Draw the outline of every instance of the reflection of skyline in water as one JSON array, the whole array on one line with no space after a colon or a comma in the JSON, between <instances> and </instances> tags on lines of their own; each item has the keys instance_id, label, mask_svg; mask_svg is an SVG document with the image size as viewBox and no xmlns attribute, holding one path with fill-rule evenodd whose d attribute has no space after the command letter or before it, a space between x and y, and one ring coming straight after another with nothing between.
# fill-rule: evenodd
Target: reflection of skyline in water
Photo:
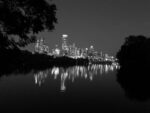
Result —
<instances>
[{"instance_id":1,"label":"reflection of skyline in water","mask_svg":"<svg viewBox=\"0 0 150 113\"><path fill-rule=\"evenodd\" d=\"M54 67L50 69L43 71L39 71L38 73L34 74L35 84L38 84L40 87L43 82L44 84L45 79L51 76L55 79L57 79L59 76L61 80L61 85L60 89L61 91L65 91L66 89L65 82L67 79L73 82L74 82L75 79L79 77L86 79L90 79L88 80L92 81L94 76L99 75L101 75L110 71L114 71L112 70L117 69L119 68L118 64L114 63L111 65L99 65L101 64L90 65L86 67L84 66L77 66L66 68L66 69L62 67Z\"/></svg>"}]
</instances>

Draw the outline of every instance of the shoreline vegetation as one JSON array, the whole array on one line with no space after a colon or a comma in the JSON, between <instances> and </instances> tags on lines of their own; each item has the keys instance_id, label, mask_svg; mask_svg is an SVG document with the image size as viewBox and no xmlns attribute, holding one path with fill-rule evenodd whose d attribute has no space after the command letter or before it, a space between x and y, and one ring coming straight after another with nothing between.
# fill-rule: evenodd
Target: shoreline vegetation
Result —
<instances>
[{"instance_id":1,"label":"shoreline vegetation","mask_svg":"<svg viewBox=\"0 0 150 113\"><path fill-rule=\"evenodd\" d=\"M1 60L0 58L0 60L2 69L1 67L1 70L0 75L14 73L12 72L20 73L17 71L21 71L21 73L26 73L32 70L40 70L50 68L55 66L58 67L62 67L66 68L70 66L79 65L88 66L90 64L107 64L111 65L113 63L110 61L98 61L100 62L91 61L87 58L79 58L75 59L65 56L57 57L51 56L44 54L34 53L34 54L26 50L22 50L16 49L18 50L7 50L3 53L0 53Z\"/></svg>"},{"instance_id":2,"label":"shoreline vegetation","mask_svg":"<svg viewBox=\"0 0 150 113\"><path fill-rule=\"evenodd\" d=\"M131 36L125 38L125 42L124 43L121 47L119 51L117 52L116 56L119 62L119 64L124 66L125 65L130 64L128 63L135 64L147 64L147 66L150 62L150 38L140 35L138 36L131 35Z\"/></svg>"},{"instance_id":3,"label":"shoreline vegetation","mask_svg":"<svg viewBox=\"0 0 150 113\"><path fill-rule=\"evenodd\" d=\"M148 38L144 36L130 36L126 38L124 43L121 47L116 56L119 62L120 68L117 73L117 81L124 90L125 92L125 96L129 99L131 100L146 101L150 99L150 93L148 89L149 89L150 84L149 79L150 81L149 74L150 74L149 70L150 66L149 67L150 61L150 38Z\"/></svg>"}]
</instances>

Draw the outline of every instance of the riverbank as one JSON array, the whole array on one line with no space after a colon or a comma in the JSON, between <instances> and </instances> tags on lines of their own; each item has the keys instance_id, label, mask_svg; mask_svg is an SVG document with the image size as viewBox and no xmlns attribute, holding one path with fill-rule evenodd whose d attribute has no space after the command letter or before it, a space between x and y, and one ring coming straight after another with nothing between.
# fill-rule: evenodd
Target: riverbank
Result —
<instances>
[{"instance_id":1,"label":"riverbank","mask_svg":"<svg viewBox=\"0 0 150 113\"><path fill-rule=\"evenodd\" d=\"M1 76L3 74L8 74L13 72L17 72L16 73L21 71L23 73L27 73L32 70L46 69L52 67L56 66L57 67L67 67L77 65L89 66L87 65L91 64L101 64L105 65L106 64L110 65L113 63L110 61L92 61L87 58L79 58L75 59L70 57L64 56L57 57L53 56L51 56L44 54L34 53L34 54L28 51L16 50L11 50L13 51L8 51L3 54L0 54L1 69L2 71L0 72Z\"/></svg>"}]
</instances>

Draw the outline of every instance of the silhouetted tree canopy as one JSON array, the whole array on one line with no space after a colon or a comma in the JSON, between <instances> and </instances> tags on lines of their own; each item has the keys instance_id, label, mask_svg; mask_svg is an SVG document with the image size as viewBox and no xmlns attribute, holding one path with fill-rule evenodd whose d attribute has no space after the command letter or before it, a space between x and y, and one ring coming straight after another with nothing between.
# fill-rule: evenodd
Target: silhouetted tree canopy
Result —
<instances>
[{"instance_id":1,"label":"silhouetted tree canopy","mask_svg":"<svg viewBox=\"0 0 150 113\"><path fill-rule=\"evenodd\" d=\"M126 96L130 99L133 100L145 101L149 99L150 99L150 94L148 89L149 89L150 84L149 79L149 75L150 53L150 39L144 36L130 36L125 38L125 42L121 47L121 48L116 55L119 60L119 62L121 66L120 70L118 72L117 76L117 80L118 82L125 91Z\"/></svg>"},{"instance_id":2,"label":"silhouetted tree canopy","mask_svg":"<svg viewBox=\"0 0 150 113\"><path fill-rule=\"evenodd\" d=\"M56 14L56 6L53 4L52 4L51 0L0 0L0 49L4 48L7 49L12 48L23 47L30 43L34 42L36 37L33 35L46 29L49 30L53 30L54 28L54 24L57 23Z\"/></svg>"},{"instance_id":3,"label":"silhouetted tree canopy","mask_svg":"<svg viewBox=\"0 0 150 113\"><path fill-rule=\"evenodd\" d=\"M116 55L119 60L120 64L123 64L127 62L137 62L137 61L139 62L150 61L149 59L150 57L150 39L144 36L128 36L130 37L126 37L125 42L121 47L122 48L118 51L117 55Z\"/></svg>"}]
</instances>

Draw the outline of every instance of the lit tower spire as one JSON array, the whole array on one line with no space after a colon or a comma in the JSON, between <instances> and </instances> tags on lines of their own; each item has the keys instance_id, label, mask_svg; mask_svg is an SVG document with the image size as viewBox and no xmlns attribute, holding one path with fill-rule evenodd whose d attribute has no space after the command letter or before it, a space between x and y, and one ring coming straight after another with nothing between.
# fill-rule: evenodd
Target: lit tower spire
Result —
<instances>
[{"instance_id":1,"label":"lit tower spire","mask_svg":"<svg viewBox=\"0 0 150 113\"><path fill-rule=\"evenodd\" d=\"M67 39L68 35L67 34L63 34L62 37L62 51L63 55L68 55L69 50L69 46L67 44Z\"/></svg>"},{"instance_id":2,"label":"lit tower spire","mask_svg":"<svg viewBox=\"0 0 150 113\"><path fill-rule=\"evenodd\" d=\"M68 34L67 36L67 34L63 34L62 37L62 50L68 50L67 41Z\"/></svg>"}]
</instances>

